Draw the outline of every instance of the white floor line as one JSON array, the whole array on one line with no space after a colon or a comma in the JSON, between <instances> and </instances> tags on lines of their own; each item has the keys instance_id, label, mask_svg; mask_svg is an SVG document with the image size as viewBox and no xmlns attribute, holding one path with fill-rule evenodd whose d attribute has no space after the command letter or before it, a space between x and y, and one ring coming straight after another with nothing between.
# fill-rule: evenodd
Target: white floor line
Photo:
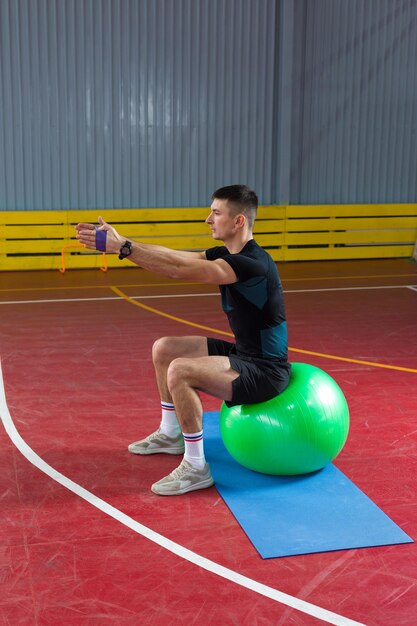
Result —
<instances>
[{"instance_id":1,"label":"white floor line","mask_svg":"<svg viewBox=\"0 0 417 626\"><path fill-rule=\"evenodd\" d=\"M112 300L122 300L122 298L118 296L110 296L106 297L80 298L72 298L50 299L24 300L10 301L4 301L0 302L0 305L36 304L43 303L54 303L77 302L88 302Z\"/></svg>"},{"instance_id":2,"label":"white floor line","mask_svg":"<svg viewBox=\"0 0 417 626\"><path fill-rule=\"evenodd\" d=\"M4 387L2 371L0 362L0 417L6 431L11 440L16 447L28 461L51 478L81 498L107 515L139 534L176 555L214 574L277 602L337 626L364 626L364 624L354 621L270 587L223 566L204 557L174 542L136 521L108 503L87 490L56 470L48 464L32 450L19 434L14 424L7 405Z\"/></svg>"},{"instance_id":3,"label":"white floor line","mask_svg":"<svg viewBox=\"0 0 417 626\"><path fill-rule=\"evenodd\" d=\"M303 289L296 289L284 290L284 293L289 294L324 292L353 291L388 289L403 289L407 288L417 291L417 286L407 285L392 285L388 286L349 287L331 288ZM45 303L85 302L104 301L109 300L118 300L123 299L118 296L110 296L106 297L78 298L67 298L47 299L0 301L0 305L32 304ZM216 296L220 294L217 292L201 293L165 294L161 294L137 296L129 296L133 299L141 300L152 299L163 299Z\"/></svg>"},{"instance_id":4,"label":"white floor line","mask_svg":"<svg viewBox=\"0 0 417 626\"><path fill-rule=\"evenodd\" d=\"M119 296L109 296L107 297L76 298L49 299L6 301L0 302L0 305L5 304L27 304L50 303L81 302L115 300L125 300ZM219 292L211 292L209 293L194 293L159 295L129 296L132 299L138 300L157 299L183 298L188 297L211 296L215 296L219 297Z\"/></svg>"}]
</instances>

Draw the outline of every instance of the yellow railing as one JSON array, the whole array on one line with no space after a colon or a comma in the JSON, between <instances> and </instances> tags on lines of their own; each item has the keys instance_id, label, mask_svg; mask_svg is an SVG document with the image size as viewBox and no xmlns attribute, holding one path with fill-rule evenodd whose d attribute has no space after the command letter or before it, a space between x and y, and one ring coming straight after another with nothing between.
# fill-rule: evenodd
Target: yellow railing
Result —
<instances>
[{"instance_id":1,"label":"yellow railing","mask_svg":"<svg viewBox=\"0 0 417 626\"><path fill-rule=\"evenodd\" d=\"M0 211L0 270L17 270L93 268L121 267L116 255L104 255L85 250L76 243L74 225L80 221L96 223L99 213L124 236L177 249L201 250L218 244L212 238L204 221L208 213L208 208L179 208L49 211ZM257 241L269 252L275 261L285 261L411 257L417 236L417 204L385 204L379 205L264 206L259 208L254 234Z\"/></svg>"}]
</instances>

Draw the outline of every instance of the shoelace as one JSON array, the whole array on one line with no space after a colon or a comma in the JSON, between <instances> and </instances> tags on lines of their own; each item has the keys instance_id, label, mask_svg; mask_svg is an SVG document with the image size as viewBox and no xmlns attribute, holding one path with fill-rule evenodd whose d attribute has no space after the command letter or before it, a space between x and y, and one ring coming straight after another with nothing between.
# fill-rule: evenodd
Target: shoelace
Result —
<instances>
[{"instance_id":1,"label":"shoelace","mask_svg":"<svg viewBox=\"0 0 417 626\"><path fill-rule=\"evenodd\" d=\"M159 431L161 430L159 429L147 437L147 440L150 442L158 438L158 437L163 434Z\"/></svg>"},{"instance_id":2,"label":"shoelace","mask_svg":"<svg viewBox=\"0 0 417 626\"><path fill-rule=\"evenodd\" d=\"M171 472L170 476L175 479L181 478L183 474L187 473L192 468L191 466L187 466L183 461L178 467Z\"/></svg>"},{"instance_id":3,"label":"shoelace","mask_svg":"<svg viewBox=\"0 0 417 626\"><path fill-rule=\"evenodd\" d=\"M158 429L158 430L148 436L147 439L148 442L151 442L160 437L164 438L168 441L170 440L172 441L179 438L177 437L169 437L163 433L162 433L160 429Z\"/></svg>"}]
</instances>

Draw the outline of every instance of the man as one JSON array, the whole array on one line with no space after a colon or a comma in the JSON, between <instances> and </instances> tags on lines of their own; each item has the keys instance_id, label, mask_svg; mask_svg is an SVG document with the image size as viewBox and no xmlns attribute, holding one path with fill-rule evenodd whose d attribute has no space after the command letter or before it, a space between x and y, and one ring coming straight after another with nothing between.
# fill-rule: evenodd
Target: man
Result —
<instances>
[{"instance_id":1,"label":"man","mask_svg":"<svg viewBox=\"0 0 417 626\"><path fill-rule=\"evenodd\" d=\"M206 220L212 231L213 239L224 241L224 246L213 247L203 252L181 252L163 247L131 241L119 235L116 230L99 217L100 228L82 223L76 226L77 238L88 248L119 254L120 259L126 258L143 268L174 279L219 285L223 308L235 337L235 343L200 336L162 337L155 342L152 355L161 402L162 412L160 428L144 439L130 444L128 450L135 454L146 455L155 453L184 454L181 464L171 474L152 485L152 491L159 495L177 495L211 486L213 481L204 453L202 425L202 406L198 391L202 391L226 401L229 406L266 401L283 391L289 382L290 366L287 360L287 332L282 288L276 266L271 257L254 241L252 233L258 202L256 193L244 185L233 185L219 189L213 193L210 213Z\"/></svg>"}]
</instances>

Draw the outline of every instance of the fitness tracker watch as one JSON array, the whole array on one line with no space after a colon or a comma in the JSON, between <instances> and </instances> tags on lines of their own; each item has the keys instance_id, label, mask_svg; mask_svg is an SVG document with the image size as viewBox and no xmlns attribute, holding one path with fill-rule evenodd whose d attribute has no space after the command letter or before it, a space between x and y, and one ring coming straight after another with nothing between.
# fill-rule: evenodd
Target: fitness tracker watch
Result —
<instances>
[{"instance_id":1,"label":"fitness tracker watch","mask_svg":"<svg viewBox=\"0 0 417 626\"><path fill-rule=\"evenodd\" d=\"M127 257L132 253L132 244L130 241L126 240L120 249L118 259L122 260Z\"/></svg>"}]
</instances>

